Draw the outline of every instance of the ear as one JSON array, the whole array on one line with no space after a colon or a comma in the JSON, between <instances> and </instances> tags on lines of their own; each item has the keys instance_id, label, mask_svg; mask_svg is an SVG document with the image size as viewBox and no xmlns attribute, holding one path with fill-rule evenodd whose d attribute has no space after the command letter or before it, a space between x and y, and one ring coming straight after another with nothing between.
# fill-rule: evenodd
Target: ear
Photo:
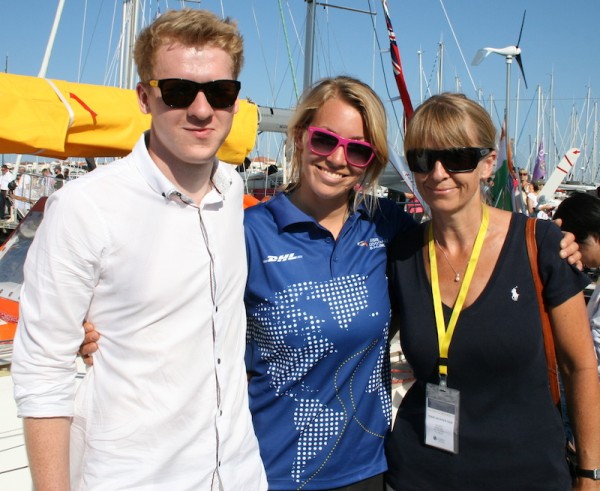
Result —
<instances>
[{"instance_id":1,"label":"ear","mask_svg":"<svg viewBox=\"0 0 600 491\"><path fill-rule=\"evenodd\" d=\"M496 165L497 157L497 153L494 149L485 159L481 161L478 167L480 174L480 178L485 180L492 175Z\"/></svg>"},{"instance_id":2,"label":"ear","mask_svg":"<svg viewBox=\"0 0 600 491\"><path fill-rule=\"evenodd\" d=\"M136 87L136 92L140 109L143 114L150 114L151 112L148 102L149 95L147 91L152 89L144 84L139 82Z\"/></svg>"},{"instance_id":3,"label":"ear","mask_svg":"<svg viewBox=\"0 0 600 491\"><path fill-rule=\"evenodd\" d=\"M304 139L309 137L308 136L308 132L305 130L299 130L297 127L295 130L294 140L294 144L297 151L302 149L304 145Z\"/></svg>"}]
</instances>

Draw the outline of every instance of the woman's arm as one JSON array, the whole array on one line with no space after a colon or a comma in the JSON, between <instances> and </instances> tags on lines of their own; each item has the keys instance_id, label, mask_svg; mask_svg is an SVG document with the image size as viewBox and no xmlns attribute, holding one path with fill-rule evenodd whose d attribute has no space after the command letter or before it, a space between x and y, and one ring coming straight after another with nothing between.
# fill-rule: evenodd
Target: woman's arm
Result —
<instances>
[{"instance_id":1,"label":"woman's arm","mask_svg":"<svg viewBox=\"0 0 600 491\"><path fill-rule=\"evenodd\" d=\"M600 382L598 376L597 363L593 346L592 337L583 294L579 293L560 305L548 310L553 331L557 356L565 390L570 419L573 425L579 467L585 469L600 468ZM579 478L574 489L600 489L600 482L585 478Z\"/></svg>"},{"instance_id":2,"label":"woman's arm","mask_svg":"<svg viewBox=\"0 0 600 491\"><path fill-rule=\"evenodd\" d=\"M535 209L534 204L530 196L528 195L527 194L526 201L527 207L529 215L530 216L534 216Z\"/></svg>"}]
</instances>

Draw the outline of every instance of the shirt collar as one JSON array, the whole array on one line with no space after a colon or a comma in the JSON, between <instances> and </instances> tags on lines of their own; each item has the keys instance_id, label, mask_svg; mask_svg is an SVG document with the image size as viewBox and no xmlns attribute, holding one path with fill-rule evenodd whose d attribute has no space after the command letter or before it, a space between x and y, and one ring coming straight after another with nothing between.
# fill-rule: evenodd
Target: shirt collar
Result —
<instances>
[{"instance_id":1,"label":"shirt collar","mask_svg":"<svg viewBox=\"0 0 600 491\"><path fill-rule=\"evenodd\" d=\"M169 200L180 201L186 204L194 204L193 200L188 197L173 184L159 169L148 153L147 145L147 141L149 137L149 131L146 131L140 138L136 144L132 153L136 156L135 162L143 178L154 191ZM232 178L221 167L219 159L214 158L213 169L211 179L213 189L210 194L214 191L222 198L229 190L232 184Z\"/></svg>"},{"instance_id":2,"label":"shirt collar","mask_svg":"<svg viewBox=\"0 0 600 491\"><path fill-rule=\"evenodd\" d=\"M267 201L265 205L273 216L280 232L283 232L285 228L296 224L311 223L320 227L314 218L308 215L295 206L291 201L287 193L281 192L274 197ZM353 222L360 217L368 218L368 211L362 202L356 212L350 213L348 220Z\"/></svg>"}]
</instances>

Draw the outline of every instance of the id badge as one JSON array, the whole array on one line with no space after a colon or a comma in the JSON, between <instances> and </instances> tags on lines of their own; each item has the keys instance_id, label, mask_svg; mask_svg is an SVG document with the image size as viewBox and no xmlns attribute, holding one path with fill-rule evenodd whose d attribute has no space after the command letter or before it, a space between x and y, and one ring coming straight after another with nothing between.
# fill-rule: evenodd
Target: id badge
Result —
<instances>
[{"instance_id":1,"label":"id badge","mask_svg":"<svg viewBox=\"0 0 600 491\"><path fill-rule=\"evenodd\" d=\"M430 446L454 453L458 453L459 400L459 391L455 389L450 388L428 383L426 387L425 430L425 443Z\"/></svg>"}]
</instances>

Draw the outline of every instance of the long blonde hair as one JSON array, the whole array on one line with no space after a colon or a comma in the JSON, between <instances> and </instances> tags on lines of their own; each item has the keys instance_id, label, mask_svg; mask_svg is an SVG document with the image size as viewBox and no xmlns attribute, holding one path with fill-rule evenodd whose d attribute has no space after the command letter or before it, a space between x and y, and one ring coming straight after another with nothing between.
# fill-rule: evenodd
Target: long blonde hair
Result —
<instances>
[{"instance_id":1,"label":"long blonde hair","mask_svg":"<svg viewBox=\"0 0 600 491\"><path fill-rule=\"evenodd\" d=\"M364 200L370 212L374 209L376 202L373 198L378 184L378 180L389 159L387 144L387 121L384 106L377 94L366 84L356 79L346 76L340 76L332 78L326 78L319 81L303 94L302 98L288 124L288 145L293 145L291 164L288 171L288 185L284 190L292 191L302 186L301 177L302 155L301 142L316 113L326 101L333 99L340 99L356 109L361 114L366 130L366 141L372 145L375 153L375 157L366 170L360 183L362 190L349 197L354 198L354 209Z\"/></svg>"}]
</instances>

